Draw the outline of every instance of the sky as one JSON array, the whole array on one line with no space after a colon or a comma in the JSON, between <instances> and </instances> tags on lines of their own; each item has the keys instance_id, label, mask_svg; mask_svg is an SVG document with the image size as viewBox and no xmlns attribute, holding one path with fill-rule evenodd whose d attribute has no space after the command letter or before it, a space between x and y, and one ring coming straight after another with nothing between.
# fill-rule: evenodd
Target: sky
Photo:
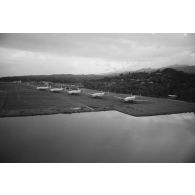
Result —
<instances>
[{"instance_id":1,"label":"sky","mask_svg":"<svg viewBox=\"0 0 195 195\"><path fill-rule=\"evenodd\" d=\"M97 74L126 71L132 71L144 68L158 68L166 66L178 64L181 65L195 65L195 34L179 33L181 34L157 34L153 33L149 34L131 34L118 33L114 34L107 33L101 34L70 33L58 34L40 34L36 33L18 34L4 34L0 33L0 76L34 75L51 74Z\"/></svg>"}]
</instances>

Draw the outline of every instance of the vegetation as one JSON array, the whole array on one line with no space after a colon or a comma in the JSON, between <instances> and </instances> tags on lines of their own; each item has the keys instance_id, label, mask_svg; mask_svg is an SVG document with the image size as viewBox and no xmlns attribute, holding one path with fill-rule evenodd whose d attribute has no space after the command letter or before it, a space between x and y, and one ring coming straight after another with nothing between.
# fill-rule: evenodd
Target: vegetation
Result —
<instances>
[{"instance_id":1,"label":"vegetation","mask_svg":"<svg viewBox=\"0 0 195 195\"><path fill-rule=\"evenodd\" d=\"M95 79L88 81L84 81L84 86L87 88L100 90L114 92L119 93L138 94L146 96L161 97L166 97L171 94L177 95L178 99L190 101L195 101L195 74L190 74L179 71L169 68L165 69L156 71L151 73L141 72L130 73L121 74L117 76L109 77L105 77L102 79Z\"/></svg>"},{"instance_id":2,"label":"vegetation","mask_svg":"<svg viewBox=\"0 0 195 195\"><path fill-rule=\"evenodd\" d=\"M8 77L0 78L0 81L5 81L7 82L21 80L22 82L26 82L37 81L35 82L46 81L56 83L79 83L86 88L114 92L118 93L135 94L156 97L166 97L171 94L172 95L176 95L178 99L190 101L195 102L195 74L183 73L185 72L175 70L170 68L166 68L168 69L158 70L154 72L131 72L118 75L111 76L95 75L48 75L30 76L26 76Z\"/></svg>"},{"instance_id":3,"label":"vegetation","mask_svg":"<svg viewBox=\"0 0 195 195\"><path fill-rule=\"evenodd\" d=\"M31 81L39 82L43 81L57 83L74 83L83 82L84 80L88 80L93 78L97 79L102 78L104 77L100 75L92 75L94 74L88 75L81 75L63 74L58 74L54 75L36 75L24 76L20 76L4 77L0 78L0 82L10 82L22 80L20 81L25 82L33 82Z\"/></svg>"},{"instance_id":4,"label":"vegetation","mask_svg":"<svg viewBox=\"0 0 195 195\"><path fill-rule=\"evenodd\" d=\"M15 83L2 82L0 85L0 117L17 116L25 116L49 114L66 113L84 112L112 110L116 110L123 113L135 116L146 116L168 114L180 113L187 112L195 112L195 105L188 102L178 101L170 101L166 98L142 97L137 97L138 100L145 100L143 101L134 103L134 104L125 103L114 97L115 96L125 97L125 94L106 93L105 97L101 98L92 98L87 94L96 92L95 90L87 89L83 89L81 94L77 96L73 96L69 95L64 91L60 93L52 93L48 91L42 91L36 90L35 86L30 86L25 84Z\"/></svg>"}]
</instances>

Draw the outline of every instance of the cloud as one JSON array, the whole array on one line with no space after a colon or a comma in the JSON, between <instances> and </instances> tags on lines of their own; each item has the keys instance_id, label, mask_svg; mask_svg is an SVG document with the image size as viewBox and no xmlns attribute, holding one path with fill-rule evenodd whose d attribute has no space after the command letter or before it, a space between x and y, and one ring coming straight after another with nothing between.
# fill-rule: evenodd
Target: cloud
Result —
<instances>
[{"instance_id":1,"label":"cloud","mask_svg":"<svg viewBox=\"0 0 195 195\"><path fill-rule=\"evenodd\" d=\"M154 68L174 64L184 64L195 65L195 34L0 34L0 60L1 76L8 75L37 74L69 73L76 74L100 73L127 70L134 70L138 68L150 67Z\"/></svg>"}]
</instances>

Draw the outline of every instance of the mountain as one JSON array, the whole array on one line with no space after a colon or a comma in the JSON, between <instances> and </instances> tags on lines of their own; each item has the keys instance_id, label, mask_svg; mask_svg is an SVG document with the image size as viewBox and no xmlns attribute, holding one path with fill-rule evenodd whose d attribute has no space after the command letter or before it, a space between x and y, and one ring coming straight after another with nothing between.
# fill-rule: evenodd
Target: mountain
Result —
<instances>
[{"instance_id":1,"label":"mountain","mask_svg":"<svg viewBox=\"0 0 195 195\"><path fill-rule=\"evenodd\" d=\"M121 74L126 74L130 72L133 73L133 72L137 73L141 72L150 73L154 72L158 70L162 70L161 71L167 68L171 68L178 71L182 71L186 73L188 73L195 74L195 64L194 66L184 65L176 65L178 64L174 65L168 66L161 68L157 69L149 68L145 68L139 69L135 71L119 71L102 74L90 74L86 75L82 74L78 75L70 74L62 74L44 75L34 75L16 76L4 77L0 77L0 81L14 81L18 80L27 81L43 81L61 82L59 81L68 82L79 82L83 80L97 79L101 79L104 77L108 77L117 76Z\"/></svg>"},{"instance_id":2,"label":"mountain","mask_svg":"<svg viewBox=\"0 0 195 195\"><path fill-rule=\"evenodd\" d=\"M151 73L156 71L159 70L163 70L167 68L171 68L176 70L178 71L182 71L186 73L189 73L194 74L195 72L195 64L194 66L190 65L192 66L188 65L180 65L174 64L176 65L172 65L160 68L157 69L148 67L149 68L144 68L133 71L122 71L112 72L104 74L101 75L108 76L116 76L122 73L123 74L130 72L139 72L137 73L142 72Z\"/></svg>"},{"instance_id":3,"label":"mountain","mask_svg":"<svg viewBox=\"0 0 195 195\"><path fill-rule=\"evenodd\" d=\"M150 73L158 70L159 69L147 68L143 68L141 69L140 69L132 71L126 71L128 70L124 71L117 71L103 74L101 75L108 76L116 76L122 74L126 74L130 72L132 73L135 72L143 72Z\"/></svg>"},{"instance_id":4,"label":"mountain","mask_svg":"<svg viewBox=\"0 0 195 195\"><path fill-rule=\"evenodd\" d=\"M194 74L195 72L195 64L194 66L184 65L179 65L175 64L177 65L172 65L157 69L150 68L146 68L140 69L134 72L145 72L149 73L159 70L163 70L167 68L171 68L176 70L178 71L182 71L186 73L189 73Z\"/></svg>"},{"instance_id":5,"label":"mountain","mask_svg":"<svg viewBox=\"0 0 195 195\"><path fill-rule=\"evenodd\" d=\"M121 74L116 76L110 77L105 77L101 79L97 80L87 80L87 82L84 82L84 86L87 88L103 91L108 91L117 93L136 94L140 94L144 96L159 97L168 97L168 95L176 95L177 99L195 102L195 74L189 74L182 71L178 71L172 68L165 68L158 71L149 73L145 72L135 72L128 74Z\"/></svg>"},{"instance_id":6,"label":"mountain","mask_svg":"<svg viewBox=\"0 0 195 195\"><path fill-rule=\"evenodd\" d=\"M158 69L148 68L144 68L134 71L137 72L145 72L150 73L156 71Z\"/></svg>"},{"instance_id":7,"label":"mountain","mask_svg":"<svg viewBox=\"0 0 195 195\"><path fill-rule=\"evenodd\" d=\"M81 82L82 80L99 79L104 77L101 75L90 74L86 75L82 75L64 74L54 74L52 75L34 75L18 76L2 77L1 76L0 81L7 82L20 80L25 82L26 81L42 81L59 82L73 82L71 83L77 82Z\"/></svg>"},{"instance_id":8,"label":"mountain","mask_svg":"<svg viewBox=\"0 0 195 195\"><path fill-rule=\"evenodd\" d=\"M176 70L185 72L186 73L195 73L195 66L183 65L171 65L173 66L169 66L165 68L171 68Z\"/></svg>"}]
</instances>

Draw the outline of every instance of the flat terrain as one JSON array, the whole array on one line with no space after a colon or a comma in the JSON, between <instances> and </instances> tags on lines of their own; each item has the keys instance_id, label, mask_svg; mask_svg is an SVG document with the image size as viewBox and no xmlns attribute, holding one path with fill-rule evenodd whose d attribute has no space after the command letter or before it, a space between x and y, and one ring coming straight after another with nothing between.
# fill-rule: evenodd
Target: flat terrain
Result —
<instances>
[{"instance_id":1,"label":"flat terrain","mask_svg":"<svg viewBox=\"0 0 195 195\"><path fill-rule=\"evenodd\" d=\"M42 115L44 114L70 113L81 112L102 111L107 110L116 110L130 115L137 116L145 116L167 114L179 113L186 112L195 112L195 103L191 103L180 101L163 98L156 98L146 97L140 96L136 98L139 100L148 100L134 103L124 103L114 97L115 96L125 97L129 95L125 94L120 94L108 93L101 99L97 99L89 97L88 93L95 92L95 91L87 89L83 89L81 95L68 95L65 91L61 93L52 93L48 91L39 91L34 87L30 86L26 86L22 84L8 83L0 83L0 117L15 116Z\"/></svg>"}]
</instances>

